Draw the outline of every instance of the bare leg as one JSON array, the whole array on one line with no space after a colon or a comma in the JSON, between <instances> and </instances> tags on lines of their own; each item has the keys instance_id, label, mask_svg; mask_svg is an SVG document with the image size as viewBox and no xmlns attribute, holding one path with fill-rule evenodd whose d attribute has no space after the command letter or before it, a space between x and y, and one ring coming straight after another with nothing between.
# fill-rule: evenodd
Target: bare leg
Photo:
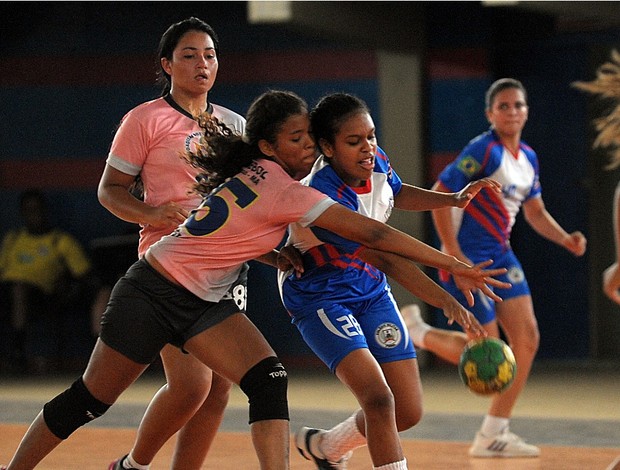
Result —
<instances>
[{"instance_id":1,"label":"bare leg","mask_svg":"<svg viewBox=\"0 0 620 470\"><path fill-rule=\"evenodd\" d=\"M113 404L121 393L127 389L141 374L148 366L141 364L135 363L98 340L92 354L83 377L84 385L94 397L104 403ZM8 466L8 470L32 470L46 456L63 441L50 431L41 412L34 420L20 443L17 450Z\"/></svg>"},{"instance_id":2,"label":"bare leg","mask_svg":"<svg viewBox=\"0 0 620 470\"><path fill-rule=\"evenodd\" d=\"M205 400L208 395L211 384L211 370L192 356L183 353L176 347L167 345L161 352L167 383L161 387L152 399L141 421L133 448L131 452L133 459L138 463L144 465L150 464L157 453L166 442L189 421Z\"/></svg>"},{"instance_id":3,"label":"bare leg","mask_svg":"<svg viewBox=\"0 0 620 470\"><path fill-rule=\"evenodd\" d=\"M377 362L367 349L358 349L346 356L336 368L336 376L352 391L363 411L363 415L358 413L358 426L360 430L366 437L369 450L374 467L404 460L396 423L394 397ZM364 371L363 375L359 371Z\"/></svg>"},{"instance_id":4,"label":"bare leg","mask_svg":"<svg viewBox=\"0 0 620 470\"><path fill-rule=\"evenodd\" d=\"M222 322L192 338L185 345L185 349L195 356L219 374L238 384L250 369L263 360L276 355L256 326L243 314L235 314ZM269 419L254 422L251 426L252 439L260 464L260 468L264 470L287 470L289 466L290 433L288 420L282 419ZM235 332L234 336L229 332Z\"/></svg>"},{"instance_id":5,"label":"bare leg","mask_svg":"<svg viewBox=\"0 0 620 470\"><path fill-rule=\"evenodd\" d=\"M515 356L517 367L517 374L512 385L502 393L494 396L489 411L489 415L509 418L519 396L526 384L539 344L539 332L533 308L531 296L521 296L504 301L497 305L497 316L501 327Z\"/></svg>"},{"instance_id":6,"label":"bare leg","mask_svg":"<svg viewBox=\"0 0 620 470\"><path fill-rule=\"evenodd\" d=\"M416 318L419 314L419 309L416 305L406 306L401 308L401 313L408 327L411 336L414 340L415 346L424 350L428 350L442 359L456 365L459 363L461 354L465 346L470 339L466 333L459 331L449 330L433 327L426 325L427 330L425 334L422 342L415 340L417 336L415 330L422 321L420 317ZM499 337L499 332L496 320L483 325L489 336Z\"/></svg>"},{"instance_id":7,"label":"bare leg","mask_svg":"<svg viewBox=\"0 0 620 470\"><path fill-rule=\"evenodd\" d=\"M225 409L229 399L232 382L214 373L210 392L207 398L199 409L184 427L179 431L171 468L175 470L199 470L202 466L223 419Z\"/></svg>"}]
</instances>

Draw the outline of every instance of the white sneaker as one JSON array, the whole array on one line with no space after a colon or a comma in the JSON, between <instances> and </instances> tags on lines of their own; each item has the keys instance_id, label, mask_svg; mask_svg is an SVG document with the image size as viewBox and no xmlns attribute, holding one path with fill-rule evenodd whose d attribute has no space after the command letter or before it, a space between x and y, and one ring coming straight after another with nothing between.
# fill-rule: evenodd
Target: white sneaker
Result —
<instances>
[{"instance_id":1,"label":"white sneaker","mask_svg":"<svg viewBox=\"0 0 620 470\"><path fill-rule=\"evenodd\" d=\"M501 433L492 437L486 437L479 432L477 432L473 443L469 450L469 455L473 457L536 457L540 455L540 449L534 445L528 444L518 436L511 432L507 428Z\"/></svg>"},{"instance_id":2,"label":"white sneaker","mask_svg":"<svg viewBox=\"0 0 620 470\"><path fill-rule=\"evenodd\" d=\"M295 440L296 446L300 454L305 458L314 462L318 470L346 470L348 461L352 455L352 451L347 452L338 462L331 462L321 455L317 455L311 451L310 444L310 440L313 438L320 438L320 436L327 431L320 429L303 427L296 433Z\"/></svg>"}]
</instances>

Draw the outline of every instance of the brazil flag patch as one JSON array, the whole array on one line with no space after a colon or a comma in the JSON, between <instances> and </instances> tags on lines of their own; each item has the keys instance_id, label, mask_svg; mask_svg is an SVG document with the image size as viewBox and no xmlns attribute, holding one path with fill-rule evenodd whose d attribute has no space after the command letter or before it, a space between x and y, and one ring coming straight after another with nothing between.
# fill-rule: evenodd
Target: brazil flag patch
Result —
<instances>
[{"instance_id":1,"label":"brazil flag patch","mask_svg":"<svg viewBox=\"0 0 620 470\"><path fill-rule=\"evenodd\" d=\"M477 160L471 155L468 155L460 159L458 163L458 169L463 173L469 177L471 177L479 171L481 166Z\"/></svg>"}]
</instances>

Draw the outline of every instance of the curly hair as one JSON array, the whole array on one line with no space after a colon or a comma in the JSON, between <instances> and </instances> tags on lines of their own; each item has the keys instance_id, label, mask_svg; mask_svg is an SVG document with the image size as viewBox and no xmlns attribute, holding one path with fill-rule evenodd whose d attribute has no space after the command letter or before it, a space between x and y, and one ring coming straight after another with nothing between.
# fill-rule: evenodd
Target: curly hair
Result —
<instances>
[{"instance_id":1,"label":"curly hair","mask_svg":"<svg viewBox=\"0 0 620 470\"><path fill-rule=\"evenodd\" d=\"M609 170L614 169L620 166L620 53L616 50L612 50L611 55L611 60L601 65L597 70L597 74L596 79L588 82L579 81L571 83L574 87L605 99L612 99L616 101L616 105L607 115L594 119L593 122L598 134L593 144L593 148L608 148L610 151L610 160L608 164L605 168Z\"/></svg>"},{"instance_id":2,"label":"curly hair","mask_svg":"<svg viewBox=\"0 0 620 470\"><path fill-rule=\"evenodd\" d=\"M196 178L197 182L194 189L204 196L249 165L255 160L267 157L259 150L259 141L264 140L272 144L276 142L277 136L286 120L293 115L307 113L307 103L294 92L271 90L264 93L254 100L248 110L244 135L237 134L216 118L207 113L198 116L197 121L204 133L199 142L195 151L189 151L184 156L191 165L201 170Z\"/></svg>"}]
</instances>

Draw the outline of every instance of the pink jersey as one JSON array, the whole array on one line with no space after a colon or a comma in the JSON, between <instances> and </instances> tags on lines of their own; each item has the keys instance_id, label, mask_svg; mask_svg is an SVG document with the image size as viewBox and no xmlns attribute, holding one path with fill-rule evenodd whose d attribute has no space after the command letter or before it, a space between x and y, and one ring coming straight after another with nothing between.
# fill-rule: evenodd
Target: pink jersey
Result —
<instances>
[{"instance_id":1,"label":"pink jersey","mask_svg":"<svg viewBox=\"0 0 620 470\"><path fill-rule=\"evenodd\" d=\"M271 251L281 242L290 223L297 222L303 226L308 226L329 207L336 202L323 193L303 185L291 178L278 163L265 159L260 159L212 193L177 230L150 247L149 252L179 283L199 297L207 301L218 302L237 278L243 263Z\"/></svg>"},{"instance_id":2,"label":"pink jersey","mask_svg":"<svg viewBox=\"0 0 620 470\"><path fill-rule=\"evenodd\" d=\"M130 175L140 175L144 185L144 202L155 207L171 202L175 202L188 211L198 206L201 200L200 196L194 193L189 193L195 181L197 170L189 165L181 156L193 147L201 136L201 129L191 115L178 106L169 95L168 96L144 103L134 108L124 116L113 140L107 162L113 168ZM142 257L150 245L171 232L171 227L154 227L147 225L141 225L138 255ZM245 126L245 118L223 107L209 103L209 111L228 126L241 134Z\"/></svg>"}]
</instances>

